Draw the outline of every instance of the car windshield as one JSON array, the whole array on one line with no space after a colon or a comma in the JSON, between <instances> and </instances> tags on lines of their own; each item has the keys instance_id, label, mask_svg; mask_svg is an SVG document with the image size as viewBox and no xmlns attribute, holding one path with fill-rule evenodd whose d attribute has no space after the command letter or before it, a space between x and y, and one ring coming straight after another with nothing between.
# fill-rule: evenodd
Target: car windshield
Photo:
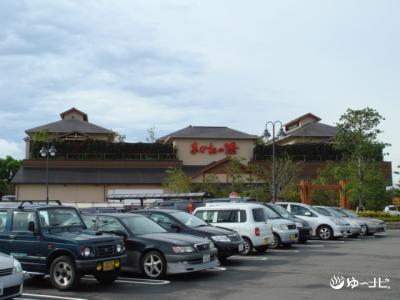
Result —
<instances>
[{"instance_id":1,"label":"car windshield","mask_svg":"<svg viewBox=\"0 0 400 300\"><path fill-rule=\"evenodd\" d=\"M354 218L358 218L359 216L355 213L350 210L346 209L335 209L343 212L348 216Z\"/></svg>"},{"instance_id":2,"label":"car windshield","mask_svg":"<svg viewBox=\"0 0 400 300\"><path fill-rule=\"evenodd\" d=\"M167 232L165 229L152 220L144 216L138 215L136 216L127 216L122 218L121 220L124 224L130 231L133 235L138 235L156 233L162 233Z\"/></svg>"},{"instance_id":3,"label":"car windshield","mask_svg":"<svg viewBox=\"0 0 400 300\"><path fill-rule=\"evenodd\" d=\"M189 227L195 228L194 227L208 226L208 224L201 219L193 215L182 211L178 211L171 214L182 223Z\"/></svg>"},{"instance_id":4,"label":"car windshield","mask_svg":"<svg viewBox=\"0 0 400 300\"><path fill-rule=\"evenodd\" d=\"M319 207L313 207L314 209L315 210L323 215L328 216L332 216L332 213L327 210L327 209Z\"/></svg>"},{"instance_id":5,"label":"car windshield","mask_svg":"<svg viewBox=\"0 0 400 300\"><path fill-rule=\"evenodd\" d=\"M277 219L281 218L281 216L275 212L275 211L268 207L264 207L264 212L267 219Z\"/></svg>"},{"instance_id":6,"label":"car windshield","mask_svg":"<svg viewBox=\"0 0 400 300\"><path fill-rule=\"evenodd\" d=\"M41 227L44 228L65 227L68 226L83 226L83 224L76 209L72 208L51 208L47 209L43 209L39 211L39 218Z\"/></svg>"},{"instance_id":7,"label":"car windshield","mask_svg":"<svg viewBox=\"0 0 400 300\"><path fill-rule=\"evenodd\" d=\"M342 212L344 211L332 209L330 211L337 217L344 218L342 217L347 217L346 213Z\"/></svg>"},{"instance_id":8,"label":"car windshield","mask_svg":"<svg viewBox=\"0 0 400 300\"><path fill-rule=\"evenodd\" d=\"M274 210L284 218L288 218L292 217L286 209L281 206L277 204L273 204L272 206L273 210Z\"/></svg>"}]
</instances>

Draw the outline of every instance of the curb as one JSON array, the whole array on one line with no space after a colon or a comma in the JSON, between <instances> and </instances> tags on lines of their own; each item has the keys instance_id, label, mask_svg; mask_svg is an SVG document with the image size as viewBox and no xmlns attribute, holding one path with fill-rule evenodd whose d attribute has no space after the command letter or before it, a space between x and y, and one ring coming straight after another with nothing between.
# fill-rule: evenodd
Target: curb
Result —
<instances>
[{"instance_id":1,"label":"curb","mask_svg":"<svg viewBox=\"0 0 400 300\"><path fill-rule=\"evenodd\" d=\"M400 222L387 222L386 225L387 229L395 229L400 230Z\"/></svg>"}]
</instances>

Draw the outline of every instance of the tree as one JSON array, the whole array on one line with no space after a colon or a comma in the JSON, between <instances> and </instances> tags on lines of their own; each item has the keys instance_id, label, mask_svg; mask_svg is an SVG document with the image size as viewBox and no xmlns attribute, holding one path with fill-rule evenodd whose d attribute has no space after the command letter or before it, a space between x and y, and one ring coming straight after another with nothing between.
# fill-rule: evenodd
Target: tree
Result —
<instances>
[{"instance_id":1,"label":"tree","mask_svg":"<svg viewBox=\"0 0 400 300\"><path fill-rule=\"evenodd\" d=\"M0 195L4 195L12 193L11 188L11 180L19 168L21 164L21 161L17 160L16 160L10 156L8 156L4 159L0 158Z\"/></svg>"},{"instance_id":2,"label":"tree","mask_svg":"<svg viewBox=\"0 0 400 300\"><path fill-rule=\"evenodd\" d=\"M156 132L155 134L156 129L154 125L153 126L147 129L147 131L148 137L146 138L147 142L152 143L156 142L157 138L156 137Z\"/></svg>"},{"instance_id":3,"label":"tree","mask_svg":"<svg viewBox=\"0 0 400 300\"><path fill-rule=\"evenodd\" d=\"M243 166L242 163L244 159L242 158L233 157L229 157L229 162L227 168L227 175L231 182L231 185L232 191L238 192L240 193L243 189L244 179L243 172L245 171Z\"/></svg>"},{"instance_id":4,"label":"tree","mask_svg":"<svg viewBox=\"0 0 400 300\"><path fill-rule=\"evenodd\" d=\"M276 160L276 172L275 181L277 197L282 197L289 198L294 200L299 198L298 187L297 187L299 180L299 174L303 164L299 162L295 162L288 157L281 157ZM263 181L265 181L268 187L268 198L271 200L272 196L271 192L273 188L272 171L272 162L267 164L253 165L252 168L252 172L255 176Z\"/></svg>"},{"instance_id":5,"label":"tree","mask_svg":"<svg viewBox=\"0 0 400 300\"><path fill-rule=\"evenodd\" d=\"M170 191L170 192L179 193L187 193L190 191L191 181L190 177L184 173L182 169L176 168L170 168L166 170L166 177L163 184L164 188Z\"/></svg>"},{"instance_id":6,"label":"tree","mask_svg":"<svg viewBox=\"0 0 400 300\"><path fill-rule=\"evenodd\" d=\"M126 135L122 133L116 132L115 133L114 142L121 143L125 143L126 137Z\"/></svg>"},{"instance_id":7,"label":"tree","mask_svg":"<svg viewBox=\"0 0 400 300\"><path fill-rule=\"evenodd\" d=\"M42 143L50 141L49 140L49 133L47 129L42 129L34 134L32 139L33 139L34 142L42 142Z\"/></svg>"},{"instance_id":8,"label":"tree","mask_svg":"<svg viewBox=\"0 0 400 300\"><path fill-rule=\"evenodd\" d=\"M367 108L360 110L356 110L348 109L345 114L342 115L337 126L337 133L335 139L335 147L339 150L343 151L346 159L354 161L357 170L358 188L357 186L358 202L358 208L364 209L365 205L366 178L365 176L368 163L381 160L383 159L383 150L388 144L383 143L378 141L378 135L382 132L378 128L379 124L384 118L375 110L367 107Z\"/></svg>"}]
</instances>

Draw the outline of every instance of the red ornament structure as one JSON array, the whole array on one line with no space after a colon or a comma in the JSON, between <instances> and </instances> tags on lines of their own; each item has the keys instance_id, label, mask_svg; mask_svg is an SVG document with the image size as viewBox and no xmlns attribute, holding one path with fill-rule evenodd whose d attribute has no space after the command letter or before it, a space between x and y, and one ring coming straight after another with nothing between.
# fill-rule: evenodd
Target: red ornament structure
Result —
<instances>
[{"instance_id":1,"label":"red ornament structure","mask_svg":"<svg viewBox=\"0 0 400 300\"><path fill-rule=\"evenodd\" d=\"M196 155L194 154L201 153L207 153L211 155L213 155L219 153L224 153L228 155L233 155L237 153L237 149L239 149L235 142L224 143L223 147L215 147L211 141L208 145L200 145L196 142L191 143L191 154Z\"/></svg>"}]
</instances>

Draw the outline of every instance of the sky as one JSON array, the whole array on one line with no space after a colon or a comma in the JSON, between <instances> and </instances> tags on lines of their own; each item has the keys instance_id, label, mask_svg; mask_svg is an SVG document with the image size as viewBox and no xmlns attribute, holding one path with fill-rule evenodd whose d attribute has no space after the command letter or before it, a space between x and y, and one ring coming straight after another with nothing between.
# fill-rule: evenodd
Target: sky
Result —
<instances>
[{"instance_id":1,"label":"sky","mask_svg":"<svg viewBox=\"0 0 400 300\"><path fill-rule=\"evenodd\" d=\"M334 125L347 109L375 108L385 118L380 127L383 132L379 139L390 144L387 160L393 161L393 168L400 164L399 118L400 114L400 34L399 1L337 0L278 0L274 1L260 0L86 0L66 1L42 0L38 1L2 0L0 4L0 157L11 155L17 158L24 158L24 130L58 120L60 113L74 106L88 114L91 122L124 134L129 142L146 141L148 127L155 127L157 137L190 125L228 126L251 134L262 134L266 121L275 120L288 121L311 111L322 119L323 123Z\"/></svg>"}]
</instances>

